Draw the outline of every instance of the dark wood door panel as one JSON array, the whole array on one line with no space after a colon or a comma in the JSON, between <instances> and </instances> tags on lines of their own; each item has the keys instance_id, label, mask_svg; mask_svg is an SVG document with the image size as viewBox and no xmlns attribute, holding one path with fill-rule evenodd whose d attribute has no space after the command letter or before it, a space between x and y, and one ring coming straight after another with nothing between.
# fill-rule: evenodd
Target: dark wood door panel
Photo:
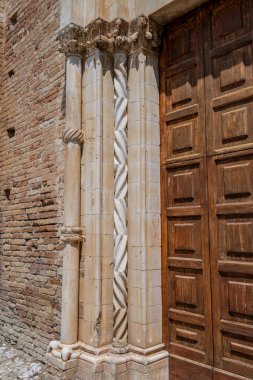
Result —
<instances>
[{"instance_id":1,"label":"dark wood door panel","mask_svg":"<svg viewBox=\"0 0 253 380\"><path fill-rule=\"evenodd\" d=\"M210 274L208 230L207 179L205 153L206 149L204 83L204 78L202 28L202 13L193 14L169 27L166 33L163 50L169 52L161 57L161 113L162 129L161 134L162 142L161 146L162 168L162 217L163 221L162 232L163 243L166 243L166 249L163 244L163 263L167 270L163 269L164 319L164 339L171 354L187 358L199 363L212 365L213 358L211 308ZM172 367L170 377L176 376ZM195 378L193 377L179 377L179 372L175 378ZM207 379L205 368L203 378ZM202 367L199 371L193 373L202 373ZM185 370L180 376L185 376Z\"/></svg>"},{"instance_id":2,"label":"dark wood door panel","mask_svg":"<svg viewBox=\"0 0 253 380\"><path fill-rule=\"evenodd\" d=\"M165 142L166 158L167 162L172 162L199 157L205 155L204 111L204 76L202 30L202 14L198 13L184 19L180 23L176 23L169 27L164 47L168 53L165 57L164 63L165 107Z\"/></svg>"},{"instance_id":3,"label":"dark wood door panel","mask_svg":"<svg viewBox=\"0 0 253 380\"><path fill-rule=\"evenodd\" d=\"M247 375L247 377L240 375L231 373L231 372L224 371L216 368L214 368L213 371L213 375L212 380L246 380L250 379Z\"/></svg>"},{"instance_id":4,"label":"dark wood door panel","mask_svg":"<svg viewBox=\"0 0 253 380\"><path fill-rule=\"evenodd\" d=\"M212 297L214 346L214 366L253 379L253 243L253 150L246 150L241 152L219 156L215 156L209 159L208 165L210 213L210 240L213 296Z\"/></svg>"},{"instance_id":5,"label":"dark wood door panel","mask_svg":"<svg viewBox=\"0 0 253 380\"><path fill-rule=\"evenodd\" d=\"M253 147L253 125L251 121L253 116L253 68L252 64L253 58L252 40L253 34L252 12L253 5L252 0L230 0L228 1L214 1L204 12L204 16L206 27L204 28L205 42L205 71L206 105L207 155L214 155L232 151L236 151Z\"/></svg>"},{"instance_id":6,"label":"dark wood door panel","mask_svg":"<svg viewBox=\"0 0 253 380\"><path fill-rule=\"evenodd\" d=\"M196 362L172 355L171 355L169 359L170 376L170 380L212 380L212 367L207 366L203 365L198 365Z\"/></svg>"},{"instance_id":7,"label":"dark wood door panel","mask_svg":"<svg viewBox=\"0 0 253 380\"><path fill-rule=\"evenodd\" d=\"M196 160L182 163L172 164L167 167L167 209L170 216L175 213L182 211L184 212L186 208L191 209L191 213L198 213L199 210L207 205L206 201L205 178L206 174L205 165L205 160Z\"/></svg>"},{"instance_id":8,"label":"dark wood door panel","mask_svg":"<svg viewBox=\"0 0 253 380\"><path fill-rule=\"evenodd\" d=\"M253 203L253 191L252 187L253 181L253 158L252 151L245 150L247 151L240 152L236 154L229 154L221 156L216 156L211 158L208 173L212 178L210 185L215 186L212 190L215 197L213 206L218 214L222 213L226 209L237 214L247 214Z\"/></svg>"},{"instance_id":9,"label":"dark wood door panel","mask_svg":"<svg viewBox=\"0 0 253 380\"><path fill-rule=\"evenodd\" d=\"M205 30L208 29L211 33L210 39L212 47L216 47L237 39L238 38L243 36L252 30L252 0L217 0L215 1L211 1L209 5L205 7L204 11L209 17L210 23L210 27L206 25Z\"/></svg>"},{"instance_id":10,"label":"dark wood door panel","mask_svg":"<svg viewBox=\"0 0 253 380\"><path fill-rule=\"evenodd\" d=\"M206 159L172 163L167 165L166 187L167 201L167 239L168 243L167 250L168 283L167 305L169 325L169 349L170 353L180 356L186 357L198 362L208 364L212 364L212 336L210 279L208 233L207 197L206 186Z\"/></svg>"}]
</instances>

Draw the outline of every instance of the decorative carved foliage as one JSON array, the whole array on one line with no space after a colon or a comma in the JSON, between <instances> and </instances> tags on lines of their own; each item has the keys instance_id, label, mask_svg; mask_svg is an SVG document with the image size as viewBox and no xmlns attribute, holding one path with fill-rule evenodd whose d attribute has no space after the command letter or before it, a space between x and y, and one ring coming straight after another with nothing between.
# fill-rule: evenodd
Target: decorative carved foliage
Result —
<instances>
[{"instance_id":1,"label":"decorative carved foliage","mask_svg":"<svg viewBox=\"0 0 253 380\"><path fill-rule=\"evenodd\" d=\"M113 52L114 39L112 33L110 33L109 23L101 18L98 18L95 20L86 27L84 29L84 42L86 49L86 53L88 54L95 50L95 49L99 49L111 53Z\"/></svg>"},{"instance_id":2,"label":"decorative carved foliage","mask_svg":"<svg viewBox=\"0 0 253 380\"><path fill-rule=\"evenodd\" d=\"M67 55L81 55L85 52L84 37L83 28L75 24L71 23L61 30L58 35L57 38L59 41L61 46L59 50Z\"/></svg>"},{"instance_id":3,"label":"decorative carved foliage","mask_svg":"<svg viewBox=\"0 0 253 380\"><path fill-rule=\"evenodd\" d=\"M130 51L134 51L140 47L144 47L148 50L152 50L156 52L160 44L160 41L162 29L163 28L147 17L142 15L133 20L129 25L129 33L130 47Z\"/></svg>"},{"instance_id":4,"label":"decorative carved foliage","mask_svg":"<svg viewBox=\"0 0 253 380\"><path fill-rule=\"evenodd\" d=\"M156 52L160 43L161 27L146 16L140 16L130 22L128 22L120 18L118 18L110 22L108 22L100 18L98 18L89 24L84 28L72 23L70 24L60 31L58 38L61 44L61 48L60 50L66 54L89 54L96 49L99 49L111 54L118 51L123 51L127 54L141 47Z\"/></svg>"}]
</instances>

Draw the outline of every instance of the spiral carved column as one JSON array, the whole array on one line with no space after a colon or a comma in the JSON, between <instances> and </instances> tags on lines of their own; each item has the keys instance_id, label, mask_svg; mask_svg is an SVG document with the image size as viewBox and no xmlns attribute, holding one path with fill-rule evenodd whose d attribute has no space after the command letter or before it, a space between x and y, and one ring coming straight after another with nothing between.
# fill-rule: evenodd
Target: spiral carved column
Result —
<instances>
[{"instance_id":1,"label":"spiral carved column","mask_svg":"<svg viewBox=\"0 0 253 380\"><path fill-rule=\"evenodd\" d=\"M127 345L127 300L128 296L127 291L127 204L127 176L128 172L127 159L127 136L126 132L127 126L127 57L125 53L115 53L114 58L114 93L115 103L114 118L115 122L114 133L114 170L115 174L114 179L114 271L113 294L113 304L114 308L113 319L113 325L114 347L122 348Z\"/></svg>"}]
</instances>

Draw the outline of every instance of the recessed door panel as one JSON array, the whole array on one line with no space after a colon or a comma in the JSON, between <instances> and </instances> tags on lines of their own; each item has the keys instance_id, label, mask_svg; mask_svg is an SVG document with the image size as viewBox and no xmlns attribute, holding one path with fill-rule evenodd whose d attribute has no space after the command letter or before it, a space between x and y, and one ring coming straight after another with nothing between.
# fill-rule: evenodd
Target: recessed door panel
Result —
<instances>
[{"instance_id":1,"label":"recessed door panel","mask_svg":"<svg viewBox=\"0 0 253 380\"><path fill-rule=\"evenodd\" d=\"M251 121L253 116L253 72L252 57L253 53L252 42L252 0L230 0L228 1L215 1L204 11L204 15L206 27L204 28L205 48L205 66L206 108L207 154L212 155L245 149L253 147L253 125Z\"/></svg>"},{"instance_id":2,"label":"recessed door panel","mask_svg":"<svg viewBox=\"0 0 253 380\"><path fill-rule=\"evenodd\" d=\"M212 299L213 317L214 365L219 368L248 377L253 379L253 265L253 150L245 150L240 152L213 157L209 159L208 171L209 183L210 221L210 248L212 267L212 277L213 295Z\"/></svg>"},{"instance_id":3,"label":"recessed door panel","mask_svg":"<svg viewBox=\"0 0 253 380\"><path fill-rule=\"evenodd\" d=\"M202 55L203 47L201 31L202 25L202 19L200 14L187 18L183 23L172 25L164 42L164 47L169 54L164 57L165 105L166 138L165 149L165 157L168 162L175 162L184 159L192 159L198 157L203 156L205 152L205 134L203 130L205 126L204 121L204 96L203 57Z\"/></svg>"}]
</instances>

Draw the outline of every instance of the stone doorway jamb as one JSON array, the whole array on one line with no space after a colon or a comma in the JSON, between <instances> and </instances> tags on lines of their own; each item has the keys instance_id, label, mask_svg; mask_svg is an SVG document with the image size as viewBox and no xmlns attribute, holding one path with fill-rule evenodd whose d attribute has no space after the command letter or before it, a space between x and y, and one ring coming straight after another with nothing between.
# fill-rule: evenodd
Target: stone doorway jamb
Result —
<instances>
[{"instance_id":1,"label":"stone doorway jamb","mask_svg":"<svg viewBox=\"0 0 253 380\"><path fill-rule=\"evenodd\" d=\"M71 46L90 57L93 53L117 58L128 59L128 90L127 98L129 102L128 113L128 128L126 136L126 146L128 150L129 172L127 183L129 187L128 200L128 222L127 226L128 244L128 269L127 273L128 284L126 288L127 306L128 339L126 349L116 351L112 341L103 346L99 346L99 338L93 347L82 341L74 342L76 335L65 341L65 335L62 335L62 342L51 342L47 355L50 362L64 372L61 378L74 378L73 374L67 374L78 364L78 379L116 379L122 376L126 379L143 379L148 375L150 379L168 378L168 355L162 343L161 272L160 204L159 113L158 95L159 91L158 74L158 50L160 35L160 27L145 16L141 16L129 23L121 19L114 20L110 23L100 19L96 20L85 28L72 24L66 27L60 34L60 39L64 49L66 38ZM100 260L94 269L100 279L102 269ZM99 291L100 304L95 306L102 307L105 295ZM91 307L84 301L82 308ZM93 107L93 111L96 119L97 108ZM80 185L80 179L76 178L75 183ZM103 314L99 322L103 325ZM113 298L110 307L113 312ZM104 334L99 328L97 334ZM113 337L113 330L107 335ZM79 241L82 233L78 230ZM72 35L67 30L75 31ZM80 78L80 70L76 77ZM63 312L62 317L66 320ZM79 89L79 78L77 88Z\"/></svg>"}]
</instances>

